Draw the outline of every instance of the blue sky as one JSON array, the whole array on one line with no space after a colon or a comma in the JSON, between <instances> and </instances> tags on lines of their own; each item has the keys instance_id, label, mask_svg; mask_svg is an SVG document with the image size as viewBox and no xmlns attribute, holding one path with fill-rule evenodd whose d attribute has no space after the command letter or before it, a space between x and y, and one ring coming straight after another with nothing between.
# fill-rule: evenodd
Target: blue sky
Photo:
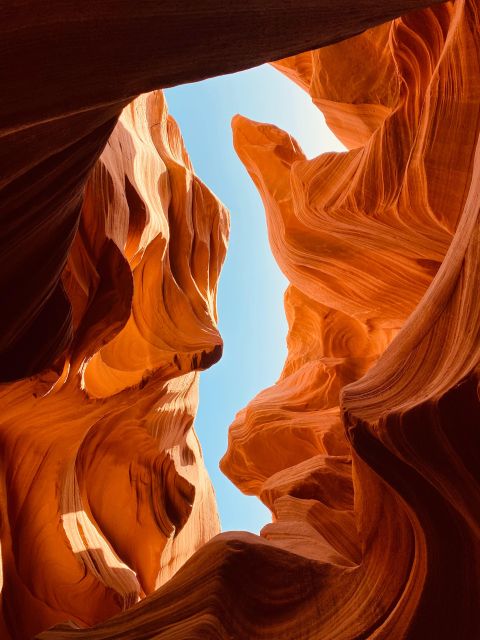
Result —
<instances>
[{"instance_id":1,"label":"blue sky","mask_svg":"<svg viewBox=\"0 0 480 640\"><path fill-rule=\"evenodd\" d=\"M285 339L287 328L283 306L283 294L288 283L273 259L268 243L264 209L257 191L233 149L230 121L236 112L258 121L273 123L292 134L300 144L308 157L343 148L326 126L322 115L314 106L307 94L268 64L247 71L170 89L165 92L170 112L178 122L197 175L214 191L230 210L231 218L230 243L220 281L218 296L219 327L224 341L224 353L219 363L201 374L200 403L195 425L202 447L207 467L215 488L223 530L247 530L256 533L270 520L270 513L257 498L243 495L219 470L218 463L226 449L228 428L234 417L259 391L275 382L281 371L286 355Z\"/></svg>"}]
</instances>

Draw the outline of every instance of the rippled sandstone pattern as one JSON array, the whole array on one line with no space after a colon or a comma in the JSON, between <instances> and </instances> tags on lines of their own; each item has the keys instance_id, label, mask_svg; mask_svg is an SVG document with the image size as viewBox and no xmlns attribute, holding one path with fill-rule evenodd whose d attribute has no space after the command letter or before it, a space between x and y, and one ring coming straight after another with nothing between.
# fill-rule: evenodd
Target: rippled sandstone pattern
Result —
<instances>
[{"instance_id":1,"label":"rippled sandstone pattern","mask_svg":"<svg viewBox=\"0 0 480 640\"><path fill-rule=\"evenodd\" d=\"M147 0L83 0L80 4L75 0L25 0L3 4L0 28L0 84L3 90L0 105L0 212L2 225L0 287L8 302L0 315L0 381L10 381L30 376L52 366L68 349L73 337L71 308L60 278L78 225L85 184L124 107L139 93L243 69L340 40L415 8L430 4L435 0L336 0L334 13L328 0L228 0L176 0L172 3Z\"/></svg>"},{"instance_id":2,"label":"rippled sandstone pattern","mask_svg":"<svg viewBox=\"0 0 480 640\"><path fill-rule=\"evenodd\" d=\"M480 82L479 43L480 19L478 1L462 0L399 19L346 42L279 62L278 66L308 91L350 151L307 160L296 142L283 131L238 117L234 122L235 146L264 199L273 253L291 283L284 299L289 326L287 361L278 383L258 395L235 419L222 469L247 493L259 495L275 515L260 537L238 533L221 534L202 547L165 586L128 611L91 630L75 630L67 625L39 636L43 639L134 637L143 640L157 638L414 639L437 638L469 640L480 636L479 595L479 361L480 161L479 128Z\"/></svg>"},{"instance_id":3,"label":"rippled sandstone pattern","mask_svg":"<svg viewBox=\"0 0 480 640\"><path fill-rule=\"evenodd\" d=\"M161 92L143 96L125 107L138 92L238 69L339 40L426 2L338 1L334 11L324 2L175 3L111 2L48 2L48 7L27 1L5 9L0 27L2 59L16 61L1 68L5 98L0 105L2 291L8 303L1 317L1 445L2 637L23 640L63 620L94 629L74 630L72 625L42 634L42 638L400 638L475 638L480 635L478 577L478 355L479 64L479 2L460 1L399 19L344 42L277 62L278 68L307 90L350 151L307 160L294 140L276 127L235 119L235 145L265 200L272 250L291 283L286 295L289 355L278 383L257 396L236 418L222 467L244 492L259 495L275 516L259 537L243 533L222 534L206 544L219 530L214 498L192 425L197 403L198 371L212 365L222 354L216 325L215 292L229 229L226 210L194 175L175 123L168 118Z\"/></svg>"},{"instance_id":4,"label":"rippled sandstone pattern","mask_svg":"<svg viewBox=\"0 0 480 640\"><path fill-rule=\"evenodd\" d=\"M279 62L276 66L309 92L349 151L343 154L326 154L309 161L286 132L237 117L233 124L236 148L264 199L273 254L291 283L285 301L290 330L288 359L278 384L258 395L235 419L222 468L241 489L261 497L274 514L274 523L264 528L261 534L282 548L345 568L356 588L346 601L332 579L327 589L338 601L329 611L334 617L310 637L473 638L480 633L478 501L479 439L478 373L479 355L478 259L479 159L479 5L467 0L416 13L342 43ZM370 367L400 331L376 366Z\"/></svg>"},{"instance_id":5,"label":"rippled sandstone pattern","mask_svg":"<svg viewBox=\"0 0 480 640\"><path fill-rule=\"evenodd\" d=\"M123 610L165 582L195 550L220 531L215 499L192 426L198 401L198 374L221 357L222 342L216 327L216 288L228 238L228 211L194 174L176 124L168 115L162 92L143 95L125 109L87 183L80 222L61 280L72 308L73 342L60 367L0 388L2 412L0 421L2 502L3 620L2 638L26 639L64 619L88 627Z\"/></svg>"}]
</instances>

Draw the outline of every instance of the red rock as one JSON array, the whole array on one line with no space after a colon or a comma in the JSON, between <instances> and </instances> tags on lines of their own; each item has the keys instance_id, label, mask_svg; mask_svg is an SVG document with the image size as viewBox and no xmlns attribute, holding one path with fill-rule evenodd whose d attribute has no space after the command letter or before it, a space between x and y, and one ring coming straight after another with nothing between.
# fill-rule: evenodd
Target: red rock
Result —
<instances>
[{"instance_id":1,"label":"red rock","mask_svg":"<svg viewBox=\"0 0 480 640\"><path fill-rule=\"evenodd\" d=\"M90 630L59 629L39 636L44 640L76 638L202 638L375 639L476 638L480 632L478 580L479 360L478 286L480 250L478 229L480 162L478 135L480 83L477 3L469 0L398 19L389 25L387 67L395 70L398 89L389 95L382 80L376 95L366 90L347 93L349 77L335 87L319 79L334 77L336 55L345 74L346 43L312 55L310 72L305 56L280 63L327 105L328 118L354 149L306 161L297 143L276 128L237 118L234 123L235 146L264 198L273 253L292 284L286 294L289 356L278 383L260 394L236 416L222 467L244 491L258 495L273 510L274 520L258 537L243 533L222 534L202 547L168 583L130 610ZM375 51L386 41L386 27L362 36ZM365 122L356 133L354 122ZM361 50L358 38L351 46Z\"/></svg>"},{"instance_id":2,"label":"red rock","mask_svg":"<svg viewBox=\"0 0 480 640\"><path fill-rule=\"evenodd\" d=\"M175 122L168 115L161 91L139 98L126 108L87 184L80 225L61 279L72 308L74 337L62 370L49 372L1 387L2 482L6 492L2 518L3 614L10 637L26 639L56 623L69 620L88 627L123 610L167 580L195 550L219 531L215 500L193 425L198 399L198 371L219 359L223 345L216 326L215 292L228 238L228 212L195 175Z\"/></svg>"},{"instance_id":3,"label":"red rock","mask_svg":"<svg viewBox=\"0 0 480 640\"><path fill-rule=\"evenodd\" d=\"M40 18L33 2L5 10L2 46L18 61L6 74L1 132L5 239L1 241L5 298L11 303L2 316L1 407L1 534L3 574L1 633L6 639L129 638L200 638L376 639L475 638L480 634L478 608L479 314L479 17L477 0L460 0L383 24L343 43L332 44L424 2L342 3L334 12L322 2L201 6L181 3L172 8L110 3L49 5ZM258 536L240 532L215 535L219 529L213 493L193 428L199 371L219 360L222 344L216 325L215 293L228 235L228 213L194 173L174 121L168 117L161 92L142 96L121 111L134 95L150 88L234 70L296 52L275 65L306 89L350 151L307 160L296 142L280 129L238 118L233 122L236 148L264 198L273 253L291 283L284 298L289 328L287 361L278 383L258 394L234 419L222 468L244 492L258 496L272 510L273 520Z\"/></svg>"},{"instance_id":4,"label":"red rock","mask_svg":"<svg viewBox=\"0 0 480 640\"><path fill-rule=\"evenodd\" d=\"M195 0L178 0L172 5L142 1L127 4L122 0L84 0L81 5L71 0L50 0L48 6L35 0L25 0L4 8L0 33L0 52L3 63L0 74L3 97L0 107L0 194L3 236L0 240L2 263L0 286L8 304L0 316L0 381L18 380L50 367L67 352L73 336L70 305L60 281L79 220L85 183L108 139L123 108L139 93L224 73L232 72L340 40L412 9L429 4L434 0L389 0L388 4L367 0L340 0L334 13L326 0L291 2L287 0L230 0L227 4L219 0L209 0L199 5Z\"/></svg>"}]
</instances>

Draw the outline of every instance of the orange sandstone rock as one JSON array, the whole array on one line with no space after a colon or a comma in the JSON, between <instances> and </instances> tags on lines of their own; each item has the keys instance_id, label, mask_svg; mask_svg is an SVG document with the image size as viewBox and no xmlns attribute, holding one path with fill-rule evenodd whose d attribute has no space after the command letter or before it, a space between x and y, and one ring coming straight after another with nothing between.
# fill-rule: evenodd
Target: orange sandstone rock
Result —
<instances>
[{"instance_id":1,"label":"orange sandstone rock","mask_svg":"<svg viewBox=\"0 0 480 640\"><path fill-rule=\"evenodd\" d=\"M236 147L264 199L273 253L291 283L284 300L289 323L288 358L278 383L260 394L236 416L222 468L245 492L258 495L272 509L274 520L259 537L244 533L221 534L202 547L168 583L131 609L87 631L65 625L39 636L43 640L94 639L269 638L332 640L471 639L480 636L479 594L479 374L480 352L479 320L480 82L480 21L477 0L461 0L399 19L347 42L278 63L280 67L307 89L351 151L307 160L294 140L279 129L238 118L233 122Z\"/></svg>"},{"instance_id":2,"label":"orange sandstone rock","mask_svg":"<svg viewBox=\"0 0 480 640\"><path fill-rule=\"evenodd\" d=\"M0 388L2 415L0 420L2 501L1 530L3 573L2 607L5 629L13 639L29 639L40 631L66 619L88 627L127 608L168 580L192 553L220 530L215 501L193 425L198 399L198 371L211 365L221 356L222 342L216 327L216 289L228 237L228 212L194 174L175 121L168 115L162 92L141 96L125 109L87 184L80 225L61 279L71 306L74 332L71 347L57 368Z\"/></svg>"},{"instance_id":3,"label":"orange sandstone rock","mask_svg":"<svg viewBox=\"0 0 480 640\"><path fill-rule=\"evenodd\" d=\"M221 0L177 0L167 6L165 2L110 0L49 0L48 4L34 0L23 0L2 8L0 31L0 80L3 95L0 104L0 213L2 222L0 287L7 302L0 316L0 381L19 380L51 367L69 348L74 332L71 304L60 281L79 222L86 182L123 109L136 95L155 89L236 71L340 40L413 9L430 4L435 0L337 0L334 12L328 0L229 0L228 4Z\"/></svg>"}]
</instances>

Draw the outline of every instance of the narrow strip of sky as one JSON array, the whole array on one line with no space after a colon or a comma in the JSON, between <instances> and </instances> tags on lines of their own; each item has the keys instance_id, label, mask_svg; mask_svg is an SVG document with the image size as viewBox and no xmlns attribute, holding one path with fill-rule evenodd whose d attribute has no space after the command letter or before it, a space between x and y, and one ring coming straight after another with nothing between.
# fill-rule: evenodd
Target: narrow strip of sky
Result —
<instances>
[{"instance_id":1,"label":"narrow strip of sky","mask_svg":"<svg viewBox=\"0 0 480 640\"><path fill-rule=\"evenodd\" d=\"M286 356L285 340L287 328L283 306L283 295L288 283L273 259L268 243L264 209L257 191L233 149L230 123L234 114L239 113L254 120L275 124L295 137L308 157L344 148L326 126L323 117L305 92L268 64L251 70L170 89L165 92L170 112L178 122L196 173L224 203L231 212L231 234L227 257L221 276L218 297L219 326L224 342L223 358L213 368L201 374L199 411L196 420L196 429L202 446L207 468L215 488L223 530L247 530L257 533L270 519L270 513L257 498L244 496L219 470L218 463L226 449L228 428L234 417L257 393L277 380Z\"/></svg>"}]
</instances>

